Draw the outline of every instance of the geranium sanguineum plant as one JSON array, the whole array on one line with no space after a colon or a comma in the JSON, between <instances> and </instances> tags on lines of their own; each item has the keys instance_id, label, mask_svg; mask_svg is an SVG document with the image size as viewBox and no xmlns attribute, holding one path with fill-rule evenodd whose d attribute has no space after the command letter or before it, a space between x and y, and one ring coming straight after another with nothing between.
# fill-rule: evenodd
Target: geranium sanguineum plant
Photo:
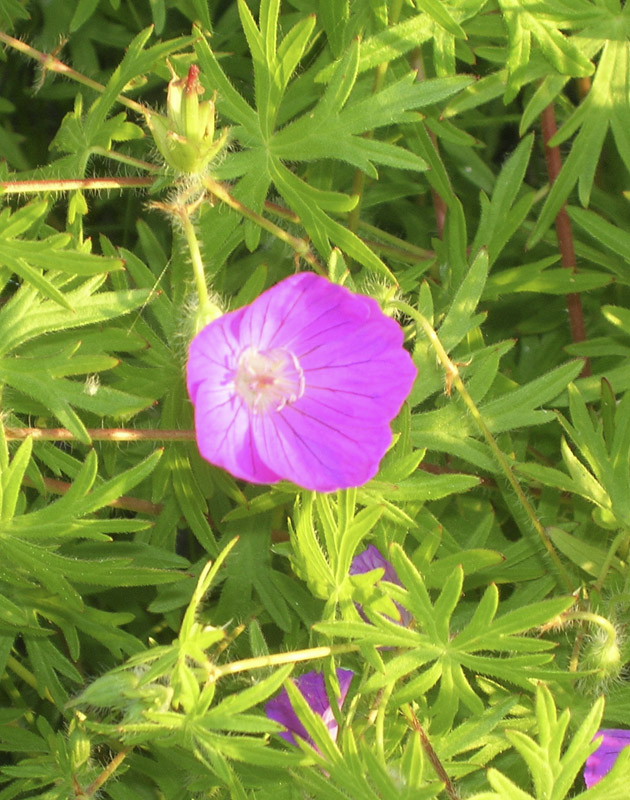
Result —
<instances>
[{"instance_id":1,"label":"geranium sanguineum plant","mask_svg":"<svg viewBox=\"0 0 630 800\"><path fill-rule=\"evenodd\" d=\"M187 387L195 409L195 431L201 456L237 477L255 483L273 483L285 478L306 489L326 492L362 485L374 476L391 440L390 425L411 389L417 371L403 344L403 332L397 322L385 315L373 299L359 295L312 273L291 276L262 294L250 305L221 316L203 329L191 342L187 367Z\"/></svg>"},{"instance_id":2,"label":"geranium sanguineum plant","mask_svg":"<svg viewBox=\"0 0 630 800\"><path fill-rule=\"evenodd\" d=\"M596 738L602 737L599 747L587 758L584 773L584 778L587 788L594 786L612 769L622 748L630 746L630 730L618 729L603 729L597 732Z\"/></svg>"},{"instance_id":3,"label":"geranium sanguineum plant","mask_svg":"<svg viewBox=\"0 0 630 800\"><path fill-rule=\"evenodd\" d=\"M337 740L338 728L327 693L323 674L315 671L310 671L295 679L295 684L312 710L321 717L333 740ZM312 744L312 740L293 709L286 689L282 689L281 693L266 704L265 711L269 718L283 725L287 729L279 734L283 738L289 743L297 745L294 736L298 736ZM342 708L354 674L351 670L338 668L336 672L340 693L338 700L338 709Z\"/></svg>"}]
</instances>

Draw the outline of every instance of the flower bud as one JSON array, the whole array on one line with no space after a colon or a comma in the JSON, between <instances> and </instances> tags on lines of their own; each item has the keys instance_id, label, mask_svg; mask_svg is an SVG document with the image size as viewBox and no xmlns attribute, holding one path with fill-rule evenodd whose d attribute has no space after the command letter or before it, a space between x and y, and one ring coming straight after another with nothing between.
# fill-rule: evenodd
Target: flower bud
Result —
<instances>
[{"instance_id":1,"label":"flower bud","mask_svg":"<svg viewBox=\"0 0 630 800\"><path fill-rule=\"evenodd\" d=\"M582 668L595 671L595 680L599 683L607 683L620 677L624 664L618 642L616 630L614 635L607 636L603 635L596 636L589 644L585 651L581 666Z\"/></svg>"},{"instance_id":2,"label":"flower bud","mask_svg":"<svg viewBox=\"0 0 630 800\"><path fill-rule=\"evenodd\" d=\"M180 173L200 173L225 145L228 131L224 129L219 137L215 139L215 106L214 99L201 102L199 98L205 92L199 81L199 68L195 65L191 65L186 78L179 79L171 67L172 77L168 85L166 118L155 115L147 116L147 122L151 130L157 147L167 163Z\"/></svg>"}]
</instances>

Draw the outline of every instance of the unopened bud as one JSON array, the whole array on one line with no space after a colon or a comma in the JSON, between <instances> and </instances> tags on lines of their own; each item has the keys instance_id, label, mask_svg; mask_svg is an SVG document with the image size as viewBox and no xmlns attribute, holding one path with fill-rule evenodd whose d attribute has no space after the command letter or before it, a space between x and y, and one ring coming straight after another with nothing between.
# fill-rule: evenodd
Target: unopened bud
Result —
<instances>
[{"instance_id":1,"label":"unopened bud","mask_svg":"<svg viewBox=\"0 0 630 800\"><path fill-rule=\"evenodd\" d=\"M171 68L172 78L168 85L166 118L155 115L147 115L147 122L153 134L156 145L166 162L179 172L191 174L202 172L211 160L216 156L226 143L228 131L224 128L219 137L215 139L215 100L200 101L200 96L205 92L199 81L199 68L195 65L191 65L186 78L180 79Z\"/></svg>"}]
</instances>

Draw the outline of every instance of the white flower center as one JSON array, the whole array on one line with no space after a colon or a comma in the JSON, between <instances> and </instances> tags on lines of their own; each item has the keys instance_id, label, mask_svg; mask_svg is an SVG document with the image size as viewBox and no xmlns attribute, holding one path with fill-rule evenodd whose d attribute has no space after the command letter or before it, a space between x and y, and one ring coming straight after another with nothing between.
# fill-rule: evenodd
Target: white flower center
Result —
<instances>
[{"instance_id":1,"label":"white flower center","mask_svg":"<svg viewBox=\"0 0 630 800\"><path fill-rule=\"evenodd\" d=\"M254 414L265 413L270 410L279 411L286 405L293 403L303 395L305 387L304 375L297 358L289 351L281 348L265 351L259 351L252 347L248 347L240 354L234 379L235 390L245 401Z\"/></svg>"}]
</instances>

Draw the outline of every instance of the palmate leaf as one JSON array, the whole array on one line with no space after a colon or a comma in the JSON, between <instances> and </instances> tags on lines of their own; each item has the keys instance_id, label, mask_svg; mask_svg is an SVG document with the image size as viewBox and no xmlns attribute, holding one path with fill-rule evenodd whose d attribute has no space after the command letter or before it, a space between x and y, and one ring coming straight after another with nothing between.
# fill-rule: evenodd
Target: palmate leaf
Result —
<instances>
[{"instance_id":1,"label":"palmate leaf","mask_svg":"<svg viewBox=\"0 0 630 800\"><path fill-rule=\"evenodd\" d=\"M630 424L628 420L630 405L630 392L627 392L614 411L612 430L606 440L601 424L593 422L581 393L573 384L568 387L571 425L560 416L561 423L591 470L585 468L567 446L563 447L563 458L574 480L580 488L579 492L613 515L619 527L630 525L630 467L629 463L630 443Z\"/></svg>"},{"instance_id":2,"label":"palmate leaf","mask_svg":"<svg viewBox=\"0 0 630 800\"><path fill-rule=\"evenodd\" d=\"M406 54L431 39L447 37L452 41L447 45L441 44L441 50L447 49L455 38L462 39L463 23L477 15L488 0L470 0L464 4L439 2L432 0L415 0L420 12L365 39L361 48L361 54L358 65L358 75L383 63L392 61ZM316 76L316 82L326 82L330 80L336 67L336 63L323 67ZM437 75L443 73L436 69Z\"/></svg>"},{"instance_id":3,"label":"palmate leaf","mask_svg":"<svg viewBox=\"0 0 630 800\"><path fill-rule=\"evenodd\" d=\"M513 99L519 87L519 83L514 81L515 72L528 64L531 50L531 37L535 39L545 57L558 73L576 77L583 77L592 74L594 68L590 61L585 57L573 41L561 33L559 28L563 27L564 19L555 21L552 14L544 15L547 4L541 1L536 2L517 0L498 0L507 26L510 43L510 53L507 64L510 75L510 81L506 95L506 101Z\"/></svg>"},{"instance_id":4,"label":"palmate leaf","mask_svg":"<svg viewBox=\"0 0 630 800\"><path fill-rule=\"evenodd\" d=\"M120 259L106 258L86 252L65 249L72 239L68 234L54 234L40 241L17 238L34 226L41 226L49 209L49 204L45 201L37 201L28 204L12 214L7 207L0 214L0 267L5 267L35 289L42 295L70 311L74 311L73 306L54 280L55 271L84 276L103 274L109 271L123 269L123 264Z\"/></svg>"},{"instance_id":5,"label":"palmate leaf","mask_svg":"<svg viewBox=\"0 0 630 800\"><path fill-rule=\"evenodd\" d=\"M519 787L504 774L495 769L488 770L488 781L493 790L472 795L471 800L541 800L547 796L562 800L567 797L588 800L620 800L627 796L627 783L630 765L630 754L627 749L618 759L613 769L592 788L574 795L571 790L583 767L586 757L597 748L595 741L605 704L602 697L596 700L581 724L567 744L565 740L571 714L568 709L558 715L551 691L546 686L539 684L536 695L537 740L518 730L506 730L506 736L528 768L531 778L531 786Z\"/></svg>"},{"instance_id":6,"label":"palmate leaf","mask_svg":"<svg viewBox=\"0 0 630 800\"><path fill-rule=\"evenodd\" d=\"M229 157L216 173L221 177L240 178L233 193L243 202L259 213L272 182L298 216L318 250L327 258L333 243L370 269L392 278L384 263L350 231L326 214L332 199L337 211L349 211L355 202L347 197L317 191L289 171L283 162L308 161L331 158L346 161L376 178L376 164L417 171L427 168L421 157L397 145L362 136L364 132L388 125L416 121L414 110L435 103L463 89L472 79L466 76L417 82L412 72L368 98L354 103L349 99L356 80L360 49L358 40L354 41L337 63L327 87L315 107L276 131L275 126L291 73L307 48L312 26L298 23L278 45L276 27L278 4L270 1L261 5L259 29L244 1L240 0L239 11L254 63L257 115L231 85L205 40L197 44L198 57L208 80L222 91L219 108L240 125L233 134L242 141L244 152ZM246 240L251 250L259 243L260 230L248 224Z\"/></svg>"},{"instance_id":7,"label":"palmate leaf","mask_svg":"<svg viewBox=\"0 0 630 800\"><path fill-rule=\"evenodd\" d=\"M185 559L141 543L114 542L109 534L134 531L146 526L143 521L110 518L87 520L82 519L130 490L151 473L160 456L160 450L130 469L93 488L97 473L96 455L91 453L74 483L64 497L35 511L21 510L25 504L16 502L24 473L25 459L31 445L28 440L20 446L10 464L0 457L0 479L3 499L0 532L3 558L0 568L0 594L12 597L12 602L0 603L0 628L5 632L21 633L41 693L48 689L57 703L63 704L67 697L57 673L77 682L81 680L73 664L80 657L82 636L95 639L117 656L138 651L141 646L137 638L119 628L133 619L133 615L90 608L77 589L100 587L149 586L181 580L181 569L189 565ZM57 629L63 633L72 662L59 652L53 637ZM50 623L51 627L39 625L39 617ZM98 543L80 541L86 538L98 538Z\"/></svg>"},{"instance_id":8,"label":"palmate leaf","mask_svg":"<svg viewBox=\"0 0 630 800\"><path fill-rule=\"evenodd\" d=\"M388 583L387 590L391 597L410 611L416 622L415 629L405 629L384 617L365 609L371 624L354 622L325 622L314 625L315 629L328 635L351 639L360 644L400 648L399 652L387 661L384 669L373 674L365 684L365 691L377 690L406 678L391 698L398 705L408 702L439 682L438 696L430 711L437 730L448 730L462 704L475 714L483 712L483 703L470 684L467 672L481 673L524 688L531 688L531 678L551 674L547 666L553 657L546 652L555 646L552 642L525 635L569 608L573 601L571 597L559 597L527 605L497 617L499 598L496 586L488 587L470 620L459 629L453 619L461 598L464 571L459 566L446 578L437 597L433 600L420 573L397 544L390 547L391 560L404 588Z\"/></svg>"}]
</instances>

